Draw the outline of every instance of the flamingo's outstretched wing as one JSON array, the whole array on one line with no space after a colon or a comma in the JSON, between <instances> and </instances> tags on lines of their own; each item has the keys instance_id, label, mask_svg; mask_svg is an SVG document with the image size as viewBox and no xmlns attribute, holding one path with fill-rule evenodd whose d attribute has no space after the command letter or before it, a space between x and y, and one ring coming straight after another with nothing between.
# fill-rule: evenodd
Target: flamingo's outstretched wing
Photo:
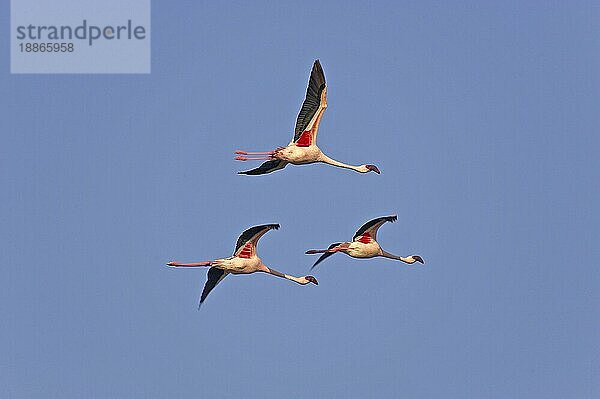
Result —
<instances>
[{"instance_id":1,"label":"flamingo's outstretched wing","mask_svg":"<svg viewBox=\"0 0 600 399\"><path fill-rule=\"evenodd\" d=\"M199 310L203 303L210 292L214 289L217 284L225 278L228 273L221 269L213 266L209 270L207 275L208 277L207 281L204 286L201 296L198 308Z\"/></svg>"},{"instance_id":2,"label":"flamingo's outstretched wing","mask_svg":"<svg viewBox=\"0 0 600 399\"><path fill-rule=\"evenodd\" d=\"M398 219L396 215L392 215L390 216L380 217L369 221L362 226L360 228L355 234L352 241L360 241L363 237L367 238L371 238L376 241L377 230L386 222L394 222Z\"/></svg>"},{"instance_id":3,"label":"flamingo's outstretched wing","mask_svg":"<svg viewBox=\"0 0 600 399\"><path fill-rule=\"evenodd\" d=\"M259 240L264 234L270 230L275 229L279 229L280 225L278 224L266 224L252 227L244 231L238 238L234 252L234 256L245 258L248 258L256 254L256 246Z\"/></svg>"},{"instance_id":4,"label":"flamingo's outstretched wing","mask_svg":"<svg viewBox=\"0 0 600 399\"><path fill-rule=\"evenodd\" d=\"M258 175L270 173L283 168L288 164L286 161L276 159L274 160L270 160L262 164L257 168L245 171L238 172L238 174L253 175Z\"/></svg>"},{"instance_id":5,"label":"flamingo's outstretched wing","mask_svg":"<svg viewBox=\"0 0 600 399\"><path fill-rule=\"evenodd\" d=\"M309 144L316 139L316 131L318 128L318 123L317 119L319 112L323 110L327 107L326 96L326 83L324 74L319 60L316 60L313 65L308 85L305 99L298 115L295 127L294 137L292 141L297 143L297 145Z\"/></svg>"}]
</instances>

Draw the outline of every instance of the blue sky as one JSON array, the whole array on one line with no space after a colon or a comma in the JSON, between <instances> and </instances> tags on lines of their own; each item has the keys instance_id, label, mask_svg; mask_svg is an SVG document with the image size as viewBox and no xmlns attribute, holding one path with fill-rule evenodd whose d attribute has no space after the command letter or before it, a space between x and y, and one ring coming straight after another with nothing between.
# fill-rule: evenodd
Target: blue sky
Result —
<instances>
[{"instance_id":1,"label":"blue sky","mask_svg":"<svg viewBox=\"0 0 600 399\"><path fill-rule=\"evenodd\" d=\"M599 190L600 8L591 2L329 2L238 4L153 2L151 75L10 75L8 59L1 63L0 232L2 269L0 276L0 396L14 398L163 397L311 397L594 398L600 395ZM348 238L368 219L397 212L399 222L381 227L378 240L390 253L423 255L425 266L409 266L382 259L359 261L337 254L315 269L320 285L301 286L265 275L227 277L210 295L200 313L195 308L207 271L164 268L169 260L201 260L230 255L239 232L255 224L278 222L283 227L261 239L260 255L267 264L291 274L305 275L314 260L303 251ZM232 161L234 149L268 149L288 143L314 58L320 58L328 81L329 106L320 128L319 146L331 156L349 163L375 163L383 174L359 174L322 165L294 167L263 177L238 176L235 172L249 165ZM8 7L5 3L0 21L8 29ZM9 55L7 39L2 41L0 51Z\"/></svg>"}]
</instances>

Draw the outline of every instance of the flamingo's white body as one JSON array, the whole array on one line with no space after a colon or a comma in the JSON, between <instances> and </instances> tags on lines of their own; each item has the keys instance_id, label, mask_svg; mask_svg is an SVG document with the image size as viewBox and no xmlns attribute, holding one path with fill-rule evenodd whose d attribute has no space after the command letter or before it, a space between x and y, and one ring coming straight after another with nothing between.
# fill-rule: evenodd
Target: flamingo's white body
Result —
<instances>
[{"instance_id":1,"label":"flamingo's white body","mask_svg":"<svg viewBox=\"0 0 600 399\"><path fill-rule=\"evenodd\" d=\"M406 257L399 256L391 254L382 249L376 239L378 229L386 222L393 222L397 220L397 215L391 215L374 219L364 224L355 234L352 241L331 244L328 249L322 250L308 250L305 254L315 254L320 253L324 254L315 262L311 269L324 260L335 253L341 252L355 258L363 258L384 257L402 261L409 264L417 262L424 263L423 259L417 255L413 255Z\"/></svg>"},{"instance_id":2,"label":"flamingo's white body","mask_svg":"<svg viewBox=\"0 0 600 399\"><path fill-rule=\"evenodd\" d=\"M350 256L356 258L371 258L377 256L382 255L382 250L379 244L375 241L371 239L371 242L366 243L355 241L341 244L344 249L339 250L346 253Z\"/></svg>"},{"instance_id":3,"label":"flamingo's white body","mask_svg":"<svg viewBox=\"0 0 600 399\"><path fill-rule=\"evenodd\" d=\"M318 284L317 280L312 276L297 277L279 272L265 265L261 259L257 255L256 247L259 239L267 232L272 229L279 229L279 224L270 224L251 227L243 232L238 239L233 257L221 258L209 261L190 263L171 262L167 263L168 266L177 267L196 267L211 266L208 273L208 279L204 287L201 297L199 307L204 301L213 288L228 274L251 274L257 272L264 272L272 275L290 280L302 285L310 283Z\"/></svg>"},{"instance_id":4,"label":"flamingo's white body","mask_svg":"<svg viewBox=\"0 0 600 399\"><path fill-rule=\"evenodd\" d=\"M374 172L380 173L379 169L374 165L365 164L356 166L347 164L334 160L323 153L316 144L319 125L327 106L327 91L324 74L319 60L316 60L312 69L305 99L297 119L294 137L286 147L279 147L273 151L259 152L236 151L236 159L241 161L256 160L268 160L257 168L239 173L249 175L257 175L269 173L284 168L288 163L299 165L321 162L334 166L353 170L360 173Z\"/></svg>"}]
</instances>

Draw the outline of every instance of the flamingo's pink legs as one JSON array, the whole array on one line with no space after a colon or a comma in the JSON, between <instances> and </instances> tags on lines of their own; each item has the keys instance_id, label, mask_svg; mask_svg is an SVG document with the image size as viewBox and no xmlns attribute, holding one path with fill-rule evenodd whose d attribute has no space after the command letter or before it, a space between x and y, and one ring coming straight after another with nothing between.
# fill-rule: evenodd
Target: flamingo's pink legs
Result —
<instances>
[{"instance_id":1,"label":"flamingo's pink legs","mask_svg":"<svg viewBox=\"0 0 600 399\"><path fill-rule=\"evenodd\" d=\"M167 263L168 266L177 267L195 267L210 266L212 263L212 261L205 261L203 262L191 263L187 263L171 262Z\"/></svg>"},{"instance_id":2,"label":"flamingo's pink legs","mask_svg":"<svg viewBox=\"0 0 600 399\"><path fill-rule=\"evenodd\" d=\"M319 250L315 249L306 251L305 254L329 253L333 253L348 249L349 245L347 244L342 244L330 249L325 249Z\"/></svg>"},{"instance_id":3,"label":"flamingo's pink legs","mask_svg":"<svg viewBox=\"0 0 600 399\"><path fill-rule=\"evenodd\" d=\"M238 150L239 151L235 151L235 154L240 154L235 157L236 160L243 161L266 160L270 160L274 159L273 156L275 153L275 151L255 152L250 152ZM255 156L251 156L249 157L245 155L247 155L257 155Z\"/></svg>"},{"instance_id":4,"label":"flamingo's pink legs","mask_svg":"<svg viewBox=\"0 0 600 399\"><path fill-rule=\"evenodd\" d=\"M274 151L255 152L250 152L238 150L234 152L236 153L234 154L243 155L272 155L276 152Z\"/></svg>"},{"instance_id":5,"label":"flamingo's pink legs","mask_svg":"<svg viewBox=\"0 0 600 399\"><path fill-rule=\"evenodd\" d=\"M272 160L275 158L271 157L249 157L241 156L237 156L236 155L235 160L244 161L264 160Z\"/></svg>"},{"instance_id":6,"label":"flamingo's pink legs","mask_svg":"<svg viewBox=\"0 0 600 399\"><path fill-rule=\"evenodd\" d=\"M326 253L334 253L346 248L344 248L336 247L338 248L319 250L309 250L305 252L305 254L309 254Z\"/></svg>"},{"instance_id":7,"label":"flamingo's pink legs","mask_svg":"<svg viewBox=\"0 0 600 399\"><path fill-rule=\"evenodd\" d=\"M236 155L235 160L244 161L267 160L272 160L275 158L269 157L252 157L237 156Z\"/></svg>"}]
</instances>

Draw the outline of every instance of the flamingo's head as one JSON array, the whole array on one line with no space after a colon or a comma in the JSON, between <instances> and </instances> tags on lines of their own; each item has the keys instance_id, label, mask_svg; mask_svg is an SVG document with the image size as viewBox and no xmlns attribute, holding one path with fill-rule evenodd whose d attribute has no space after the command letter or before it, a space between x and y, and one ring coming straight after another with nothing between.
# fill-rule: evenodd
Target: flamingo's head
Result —
<instances>
[{"instance_id":1,"label":"flamingo's head","mask_svg":"<svg viewBox=\"0 0 600 399\"><path fill-rule=\"evenodd\" d=\"M420 256L416 255L412 255L411 258L412 258L414 262L418 262L424 264L424 260Z\"/></svg>"},{"instance_id":2,"label":"flamingo's head","mask_svg":"<svg viewBox=\"0 0 600 399\"><path fill-rule=\"evenodd\" d=\"M304 277L304 278L306 281L306 283L304 284L312 283L316 285L318 285L318 281L317 280L314 276L309 275Z\"/></svg>"},{"instance_id":3,"label":"flamingo's head","mask_svg":"<svg viewBox=\"0 0 600 399\"><path fill-rule=\"evenodd\" d=\"M374 172L378 174L380 174L381 173L377 166L376 165L368 164L366 165L362 165L361 168L362 169L361 172L363 173Z\"/></svg>"}]
</instances>

